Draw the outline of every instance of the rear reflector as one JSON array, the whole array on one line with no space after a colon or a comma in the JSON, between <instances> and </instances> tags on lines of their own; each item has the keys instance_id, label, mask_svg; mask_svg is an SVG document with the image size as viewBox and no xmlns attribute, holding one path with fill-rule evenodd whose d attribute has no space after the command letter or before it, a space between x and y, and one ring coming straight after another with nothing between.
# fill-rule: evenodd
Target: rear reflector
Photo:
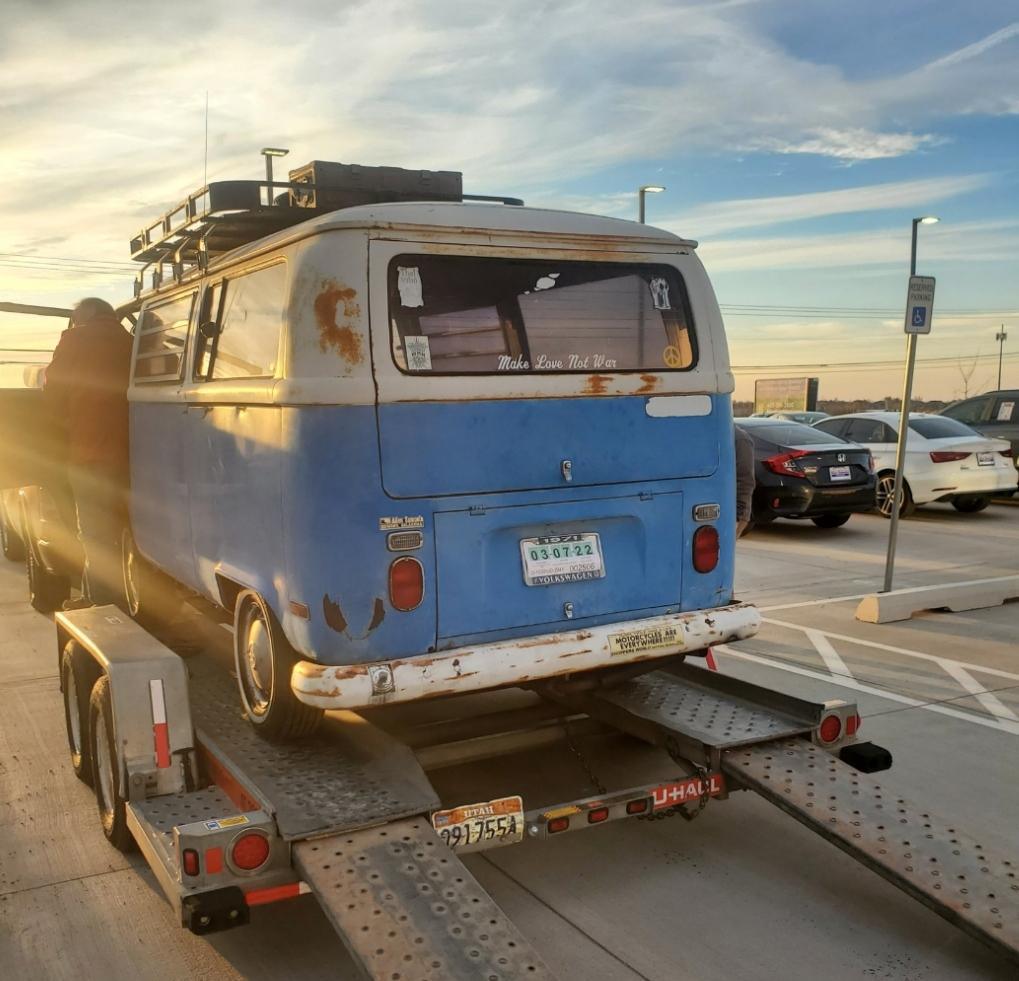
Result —
<instances>
[{"instance_id":1,"label":"rear reflector","mask_svg":"<svg viewBox=\"0 0 1019 981\"><path fill-rule=\"evenodd\" d=\"M270 844L266 835L258 832L248 832L238 837L231 846L230 857L234 866L244 871L254 871L266 863L270 854Z\"/></svg>"},{"instance_id":2,"label":"rear reflector","mask_svg":"<svg viewBox=\"0 0 1019 981\"><path fill-rule=\"evenodd\" d=\"M855 714L846 720L846 732L847 736L854 736L862 723L862 720L859 714Z\"/></svg>"},{"instance_id":3,"label":"rear reflector","mask_svg":"<svg viewBox=\"0 0 1019 981\"><path fill-rule=\"evenodd\" d=\"M569 828L570 821L569 817L559 817L548 820L547 829L550 834L564 831Z\"/></svg>"},{"instance_id":4,"label":"rear reflector","mask_svg":"<svg viewBox=\"0 0 1019 981\"><path fill-rule=\"evenodd\" d=\"M410 611L419 606L423 599L424 581L424 572L422 564L415 558L405 556L392 561L389 571L389 595L391 604L396 610L404 612Z\"/></svg>"},{"instance_id":5,"label":"rear reflector","mask_svg":"<svg viewBox=\"0 0 1019 981\"><path fill-rule=\"evenodd\" d=\"M606 807L599 807L588 811L587 818L589 824L594 824L603 822L607 820L609 816L609 809Z\"/></svg>"},{"instance_id":6,"label":"rear reflector","mask_svg":"<svg viewBox=\"0 0 1019 981\"><path fill-rule=\"evenodd\" d=\"M199 855L195 849L183 849L182 856L182 864L184 873L189 876L198 876L200 872Z\"/></svg>"},{"instance_id":7,"label":"rear reflector","mask_svg":"<svg viewBox=\"0 0 1019 981\"><path fill-rule=\"evenodd\" d=\"M712 571L716 568L719 558L719 537L717 529L713 526L703 526L695 532L693 538L692 559L695 570L700 573L707 573Z\"/></svg>"},{"instance_id":8,"label":"rear reflector","mask_svg":"<svg viewBox=\"0 0 1019 981\"><path fill-rule=\"evenodd\" d=\"M627 802L626 807L626 813L629 815L634 815L646 813L649 806L649 798L642 798Z\"/></svg>"},{"instance_id":9,"label":"rear reflector","mask_svg":"<svg viewBox=\"0 0 1019 981\"><path fill-rule=\"evenodd\" d=\"M835 715L830 715L823 719L818 729L818 734L821 741L829 744L838 740L842 731L842 722L839 716Z\"/></svg>"},{"instance_id":10,"label":"rear reflector","mask_svg":"<svg viewBox=\"0 0 1019 981\"><path fill-rule=\"evenodd\" d=\"M956 462L965 459L972 454L966 452L944 451L933 451L929 454L932 462L936 463L947 462Z\"/></svg>"},{"instance_id":11,"label":"rear reflector","mask_svg":"<svg viewBox=\"0 0 1019 981\"><path fill-rule=\"evenodd\" d=\"M223 868L223 850L219 846L206 849L205 854L205 866L207 874L217 874L222 872Z\"/></svg>"}]
</instances>

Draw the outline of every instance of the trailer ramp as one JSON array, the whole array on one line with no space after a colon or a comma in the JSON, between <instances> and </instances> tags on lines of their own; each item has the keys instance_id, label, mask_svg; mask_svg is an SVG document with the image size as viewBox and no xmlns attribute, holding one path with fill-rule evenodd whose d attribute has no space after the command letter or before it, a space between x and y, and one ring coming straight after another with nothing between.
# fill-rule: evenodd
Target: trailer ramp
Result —
<instances>
[{"instance_id":1,"label":"trailer ramp","mask_svg":"<svg viewBox=\"0 0 1019 981\"><path fill-rule=\"evenodd\" d=\"M409 818L373 828L293 844L294 863L303 880L311 886L325 912L367 978L391 981L506 981L524 979L548 981L554 977L527 942L452 851L444 845L424 818Z\"/></svg>"},{"instance_id":2,"label":"trailer ramp","mask_svg":"<svg viewBox=\"0 0 1019 981\"><path fill-rule=\"evenodd\" d=\"M1019 963L1019 864L996 855L945 820L894 793L870 775L859 772L804 739L788 739L724 752L721 765L726 774L755 792L970 935L990 946L1014 963Z\"/></svg>"}]
</instances>

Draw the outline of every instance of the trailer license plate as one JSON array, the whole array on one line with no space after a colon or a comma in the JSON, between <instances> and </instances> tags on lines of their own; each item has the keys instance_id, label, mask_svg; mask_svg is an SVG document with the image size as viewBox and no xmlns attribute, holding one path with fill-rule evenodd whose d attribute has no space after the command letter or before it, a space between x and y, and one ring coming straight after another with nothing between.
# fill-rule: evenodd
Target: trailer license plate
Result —
<instances>
[{"instance_id":1,"label":"trailer license plate","mask_svg":"<svg viewBox=\"0 0 1019 981\"><path fill-rule=\"evenodd\" d=\"M835 466L829 468L829 479L833 482L847 481L851 479L851 467L847 466Z\"/></svg>"},{"instance_id":2,"label":"trailer license plate","mask_svg":"<svg viewBox=\"0 0 1019 981\"><path fill-rule=\"evenodd\" d=\"M487 802L463 806L435 812L432 816L433 827L445 844L457 852L475 851L487 847L515 843L522 840L524 828L524 814L521 796L512 796Z\"/></svg>"},{"instance_id":3,"label":"trailer license plate","mask_svg":"<svg viewBox=\"0 0 1019 981\"><path fill-rule=\"evenodd\" d=\"M977 461L979 466L993 466L995 462L995 454L991 451L982 451L977 453Z\"/></svg>"},{"instance_id":4,"label":"trailer license plate","mask_svg":"<svg viewBox=\"0 0 1019 981\"><path fill-rule=\"evenodd\" d=\"M599 535L595 533L585 533L572 535L529 538L520 540L524 582L529 586L545 586L601 578L605 575Z\"/></svg>"}]
</instances>

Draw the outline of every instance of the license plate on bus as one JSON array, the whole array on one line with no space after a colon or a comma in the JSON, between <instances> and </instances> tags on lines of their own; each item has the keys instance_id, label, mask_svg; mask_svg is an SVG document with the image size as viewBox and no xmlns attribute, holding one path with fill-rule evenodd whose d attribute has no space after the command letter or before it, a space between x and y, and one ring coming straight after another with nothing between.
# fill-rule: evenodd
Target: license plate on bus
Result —
<instances>
[{"instance_id":1,"label":"license plate on bus","mask_svg":"<svg viewBox=\"0 0 1019 981\"><path fill-rule=\"evenodd\" d=\"M835 466L829 468L829 479L833 482L847 481L851 479L851 466Z\"/></svg>"},{"instance_id":2,"label":"license plate on bus","mask_svg":"<svg viewBox=\"0 0 1019 981\"><path fill-rule=\"evenodd\" d=\"M979 466L993 466L995 462L995 454L991 451L982 451L977 453L977 462Z\"/></svg>"},{"instance_id":3,"label":"license plate on bus","mask_svg":"<svg viewBox=\"0 0 1019 981\"><path fill-rule=\"evenodd\" d=\"M481 848L514 843L522 841L524 828L524 815L522 799L519 795L435 812L432 816L433 827L445 844L453 850L459 852L473 851Z\"/></svg>"},{"instance_id":4,"label":"license plate on bus","mask_svg":"<svg viewBox=\"0 0 1019 981\"><path fill-rule=\"evenodd\" d=\"M601 578L605 575L599 535L595 533L583 533L571 535L538 537L520 540L524 582L529 586L545 586Z\"/></svg>"}]
</instances>

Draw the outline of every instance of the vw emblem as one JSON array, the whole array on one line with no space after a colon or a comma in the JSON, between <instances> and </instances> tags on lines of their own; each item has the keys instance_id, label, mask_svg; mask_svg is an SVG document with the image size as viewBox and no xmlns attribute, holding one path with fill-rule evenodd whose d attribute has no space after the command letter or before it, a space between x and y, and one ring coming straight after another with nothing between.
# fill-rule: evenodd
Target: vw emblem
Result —
<instances>
[{"instance_id":1,"label":"vw emblem","mask_svg":"<svg viewBox=\"0 0 1019 981\"><path fill-rule=\"evenodd\" d=\"M846 463L847 457L845 453L839 453L837 456L837 461L841 464Z\"/></svg>"}]
</instances>

